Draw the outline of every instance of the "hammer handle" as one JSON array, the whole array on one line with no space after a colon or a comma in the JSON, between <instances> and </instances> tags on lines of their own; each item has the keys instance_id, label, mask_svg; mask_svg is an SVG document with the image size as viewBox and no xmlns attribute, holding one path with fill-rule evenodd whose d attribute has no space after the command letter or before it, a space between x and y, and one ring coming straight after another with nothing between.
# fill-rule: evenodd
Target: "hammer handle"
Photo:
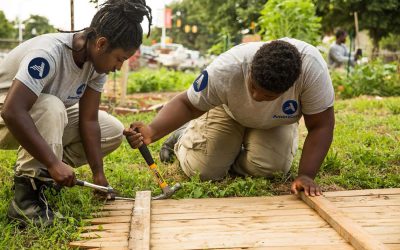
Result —
<instances>
[{"instance_id":1,"label":"hammer handle","mask_svg":"<svg viewBox=\"0 0 400 250\"><path fill-rule=\"evenodd\" d=\"M152 157L150 152L147 146L143 143L142 146L139 147L139 150L141 154L145 160L148 166L150 166L155 163L153 157Z\"/></svg>"}]
</instances>

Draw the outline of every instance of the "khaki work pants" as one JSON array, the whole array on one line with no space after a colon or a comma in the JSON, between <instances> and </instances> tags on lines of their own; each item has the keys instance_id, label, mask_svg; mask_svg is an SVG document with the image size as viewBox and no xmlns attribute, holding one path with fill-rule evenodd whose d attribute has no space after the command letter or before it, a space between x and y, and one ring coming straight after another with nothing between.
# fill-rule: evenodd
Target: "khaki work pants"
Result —
<instances>
[{"instance_id":1,"label":"khaki work pants","mask_svg":"<svg viewBox=\"0 0 400 250\"><path fill-rule=\"evenodd\" d=\"M181 167L187 176L192 176L199 173L202 180L218 180L224 178L230 169L239 174L245 176L257 176L270 177L278 172L283 173L288 173L298 146L298 124L285 125L266 130L249 128L244 127L229 116L221 106L211 110L202 116L190 122L180 139L175 145L175 153L180 163Z\"/></svg>"},{"instance_id":2,"label":"khaki work pants","mask_svg":"<svg viewBox=\"0 0 400 250\"><path fill-rule=\"evenodd\" d=\"M78 167L87 163L86 157L79 131L79 108L78 104L66 109L62 101L53 95L45 94L41 94L29 112L40 134L49 145L58 158L73 167ZM22 175L32 177L40 177L43 170L47 170L46 166L42 164L35 159L23 148L19 144L7 128L0 116L0 149L18 149L18 155L15 170L17 175ZM123 136L122 133L124 127L119 120L103 111L99 111L98 117L101 133L101 148L103 157L118 148L122 141ZM4 97L0 96L0 112L4 101Z\"/></svg>"}]
</instances>

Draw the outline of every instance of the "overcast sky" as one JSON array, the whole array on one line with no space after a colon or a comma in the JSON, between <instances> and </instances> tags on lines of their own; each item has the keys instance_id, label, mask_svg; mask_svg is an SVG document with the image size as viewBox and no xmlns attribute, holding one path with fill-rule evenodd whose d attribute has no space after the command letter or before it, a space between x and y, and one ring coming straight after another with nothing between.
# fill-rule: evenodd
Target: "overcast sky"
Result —
<instances>
[{"instance_id":1,"label":"overcast sky","mask_svg":"<svg viewBox=\"0 0 400 250\"><path fill-rule=\"evenodd\" d=\"M35 14L47 17L52 25L63 30L70 30L70 0L0 0L0 9L5 13L6 17L9 21L15 20L19 16L21 20L27 19L31 14ZM78 30L89 26L90 22L96 11L96 5L92 3L89 3L89 0L74 0L75 9L75 29ZM162 9L165 4L172 2L172 0L146 0L147 4L152 8L154 17L157 21L156 13L160 13L159 9ZM145 34L147 31L148 23L145 17L142 24ZM100 4L104 2L104 0L99 0Z\"/></svg>"}]
</instances>

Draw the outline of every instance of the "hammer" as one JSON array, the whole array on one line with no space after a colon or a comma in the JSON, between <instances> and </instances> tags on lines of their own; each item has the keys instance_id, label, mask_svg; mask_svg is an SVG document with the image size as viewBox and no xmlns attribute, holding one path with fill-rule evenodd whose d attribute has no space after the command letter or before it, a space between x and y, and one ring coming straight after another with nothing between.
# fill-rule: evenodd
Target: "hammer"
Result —
<instances>
[{"instance_id":1,"label":"hammer","mask_svg":"<svg viewBox=\"0 0 400 250\"><path fill-rule=\"evenodd\" d=\"M139 150L141 154L157 179L159 185L162 190L163 193L157 196L151 198L154 200L168 199L169 198L178 190L182 187L180 183L176 183L174 186L170 187L159 172L152 156L147 146L143 143L139 148ZM137 129L136 132L138 132Z\"/></svg>"},{"instance_id":2,"label":"hammer","mask_svg":"<svg viewBox=\"0 0 400 250\"><path fill-rule=\"evenodd\" d=\"M106 200L133 200L134 202L134 198L118 197L117 197L114 189L110 186L107 187L98 185L88 182L77 179L76 181L76 185L82 186L84 187L88 187L93 189L107 194Z\"/></svg>"}]
</instances>

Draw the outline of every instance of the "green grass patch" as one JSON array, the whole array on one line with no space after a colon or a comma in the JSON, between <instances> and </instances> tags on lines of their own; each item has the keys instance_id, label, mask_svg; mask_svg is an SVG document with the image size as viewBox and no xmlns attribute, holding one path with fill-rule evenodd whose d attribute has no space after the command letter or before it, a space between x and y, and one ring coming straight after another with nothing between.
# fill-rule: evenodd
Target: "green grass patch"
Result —
<instances>
[{"instance_id":1,"label":"green grass patch","mask_svg":"<svg viewBox=\"0 0 400 250\"><path fill-rule=\"evenodd\" d=\"M364 97L353 99L337 101L335 108L336 122L334 141L317 177L317 181L325 191L351 189L359 189L400 187L400 149L399 145L400 135L400 97L379 99ZM16 158L16 151L0 151L0 228L0 249L67 249L68 242L79 239L79 228L85 224L84 219L91 217L91 213L98 211L102 204L93 198L91 190L82 187L66 188L57 196L48 195L50 202L65 218L58 220L54 227L44 228L30 226L22 231L13 223L9 223L6 218L6 213L9 201L12 197L12 184L13 168ZM148 146L168 183L182 182L183 188L176 194L175 198L194 198L217 197L246 196L264 196L288 193L291 182L296 176L301 147L293 164L291 172L287 175L279 175L272 179L258 178L228 178L219 182L201 182L198 177L187 178L179 167L177 162L167 165L159 163L158 152L163 140ZM125 141L119 149L112 153L104 159L106 175L111 185L120 191L122 196L134 197L137 190L151 190L155 196L161 192L138 150L132 150ZM127 126L130 122L137 121L150 122L156 113L147 113L128 116L119 116L120 120ZM91 173L87 165L76 170L78 178L91 182ZM305 128L301 126L300 146L302 146L306 132Z\"/></svg>"}]
</instances>

